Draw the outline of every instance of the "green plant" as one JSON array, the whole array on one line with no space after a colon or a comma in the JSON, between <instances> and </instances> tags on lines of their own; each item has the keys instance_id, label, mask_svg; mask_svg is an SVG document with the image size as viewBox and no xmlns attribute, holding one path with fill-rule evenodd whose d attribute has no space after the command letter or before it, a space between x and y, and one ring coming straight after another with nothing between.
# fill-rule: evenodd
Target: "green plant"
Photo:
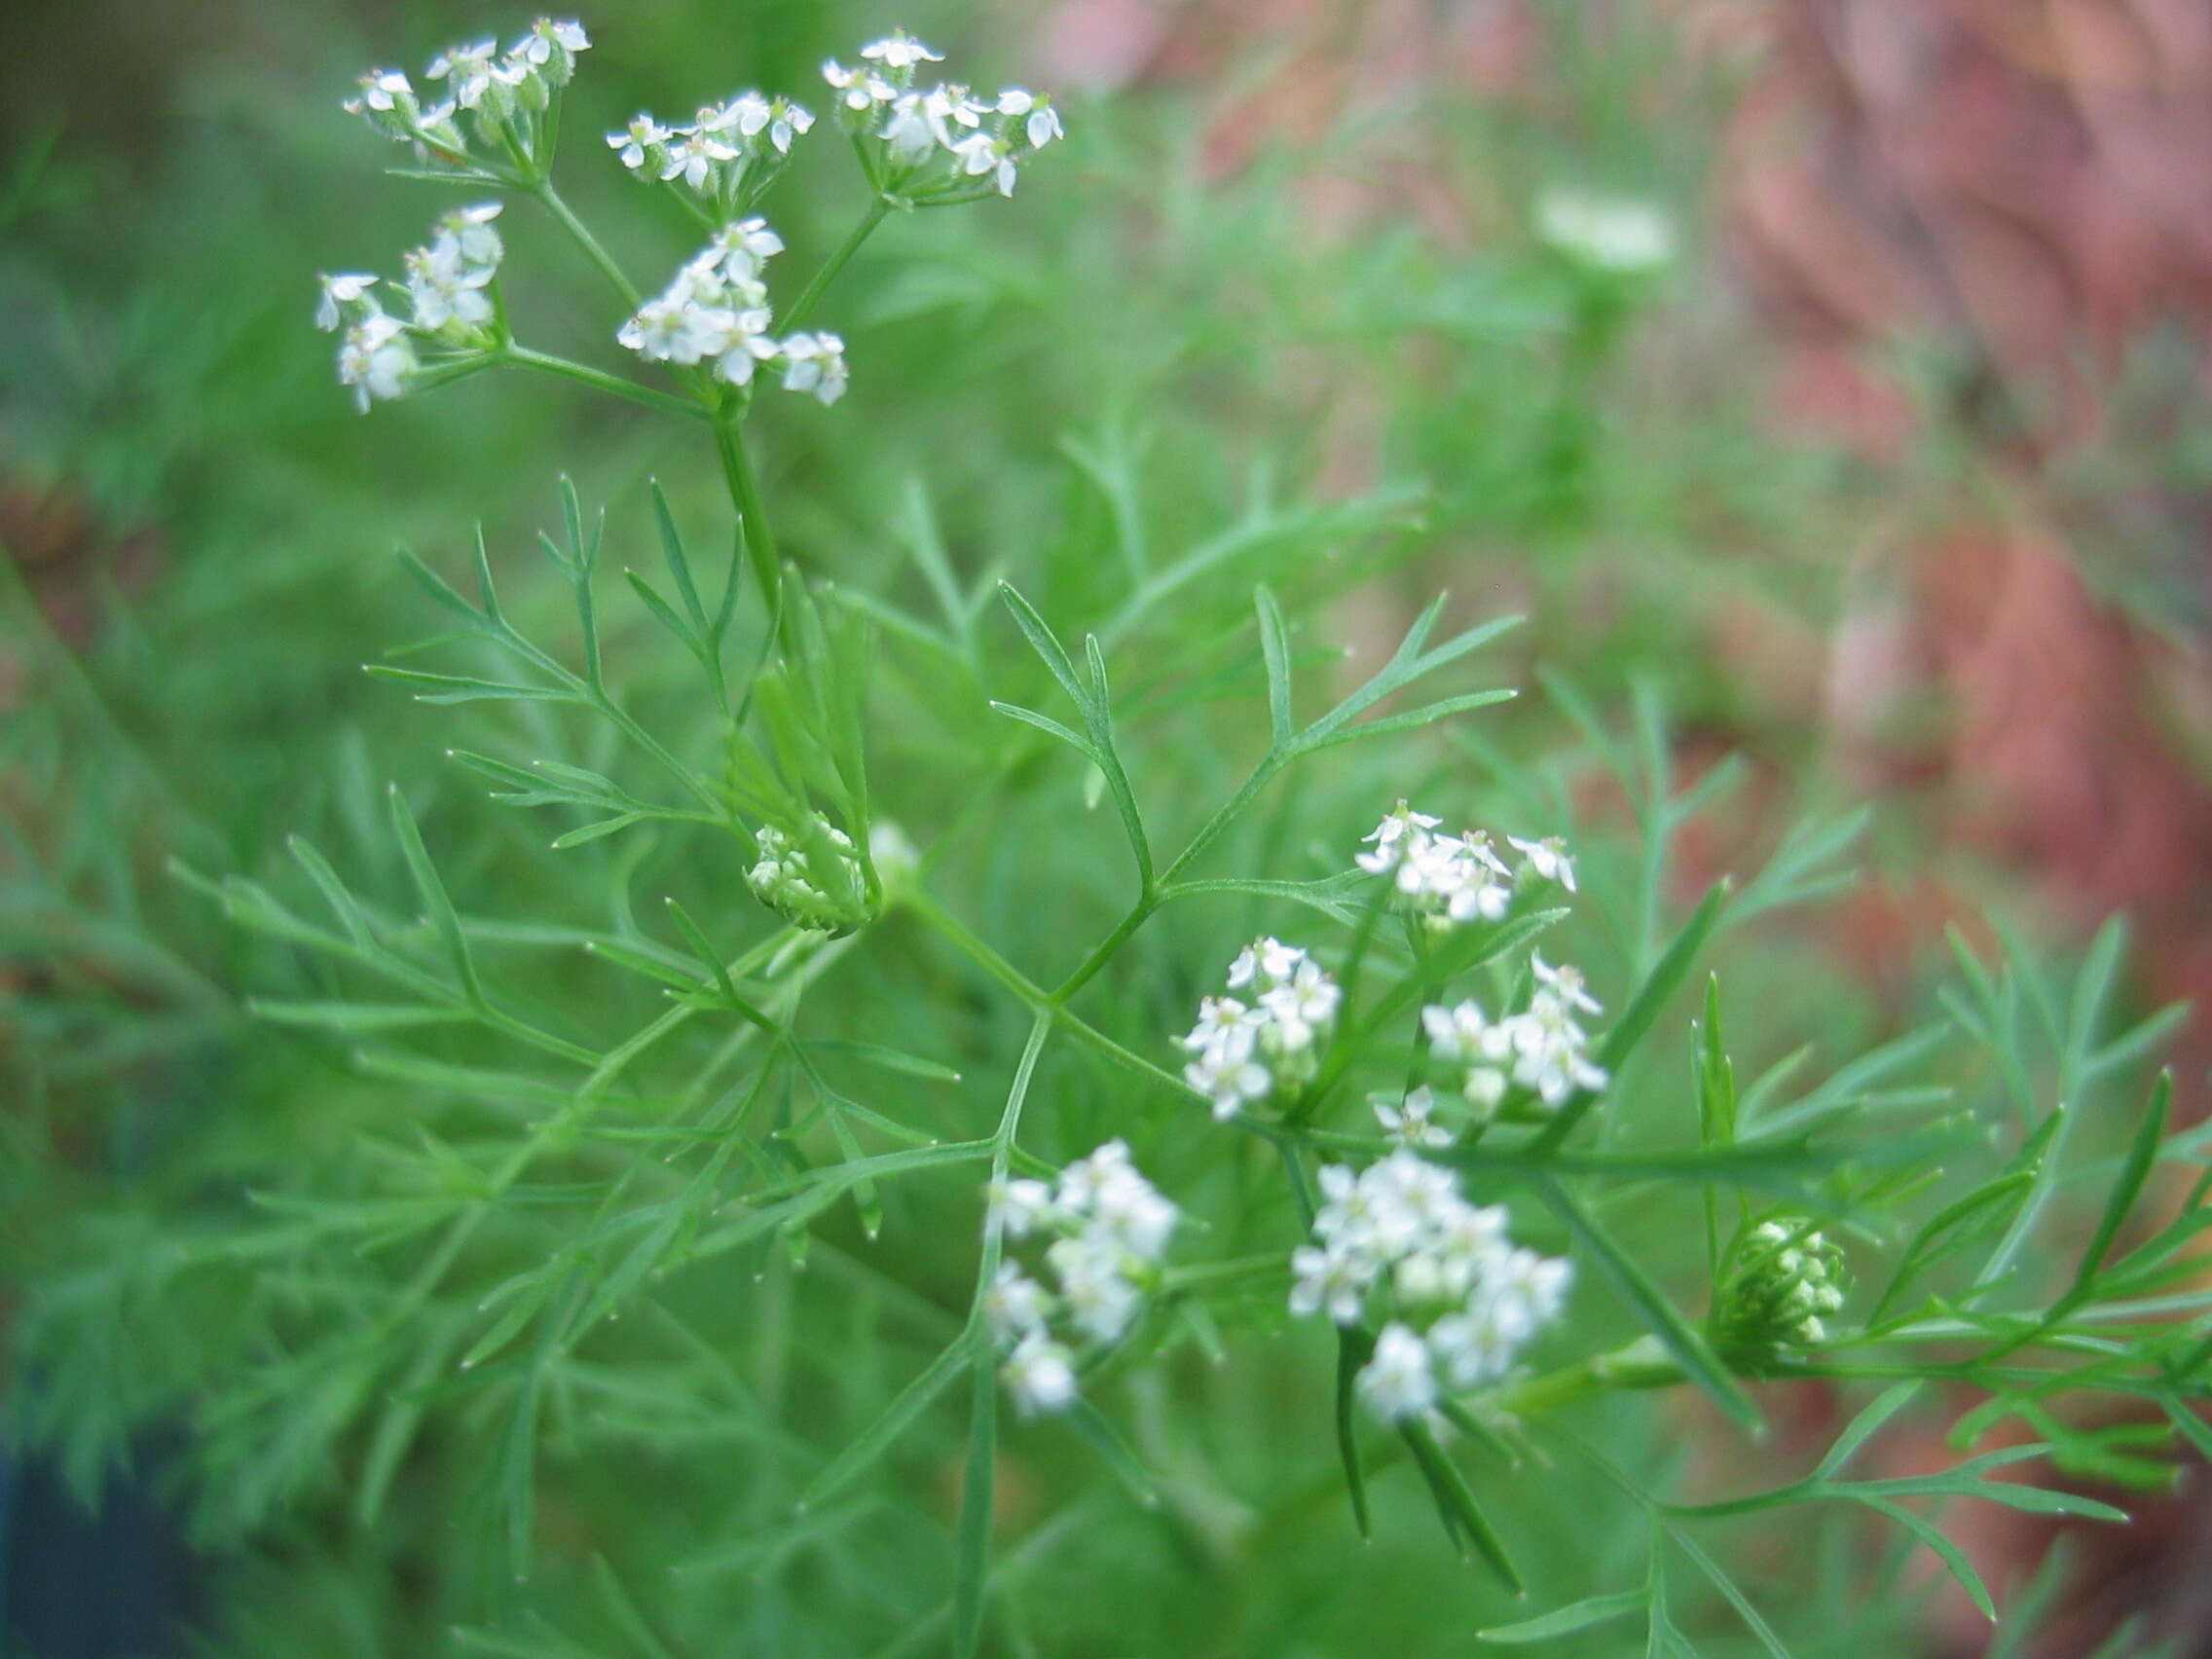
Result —
<instances>
[{"instance_id":1,"label":"green plant","mask_svg":"<svg viewBox=\"0 0 2212 1659\"><path fill-rule=\"evenodd\" d=\"M453 621L439 667L375 666L455 723L453 761L545 830L483 830L484 807L342 784L351 859L295 837L282 877L179 867L249 936L258 1018L309 1035L319 1112L212 1162L251 1202L195 1185L87 1221L83 1265L48 1273L14 1332L31 1373L18 1432L62 1447L85 1487L150 1403L190 1402L194 1511L209 1537L270 1537L350 1587L369 1650L450 1625L460 1652L713 1652L736 1631L766 1650L1291 1650L1280 1601L1178 1625L1217 1561L1292 1577L1316 1492L1362 1532L1390 1528L1409 1489L1485 1573L1474 1627L1495 1642L1562 1641L1641 1614L1646 1652L1690 1651L1686 1563L1771 1651L1788 1641L1700 1536L1746 1513L1870 1513L1935 1553L1986 1611L1996 1600L1923 1504L1965 1498L2116 1520L2103 1501L1994 1474L2029 1462L2140 1487L2167 1479L2171 1433L2199 1444L2212 1297L2189 1286L2205 1184L2155 1223L2143 1213L2160 1164L2201 1161L2201 1135L2167 1131L2164 1085L2109 1147L2088 1108L2129 1089L2172 1016L2111 1032L2117 926L2066 980L2014 940L1993 966L1962 946L1944 1019L1843 1054L1816 1084L1795 1049L1740 1088L1716 977L1690 1030L1678 1005L1714 952L1760 950L1756 922L1830 896L1863 820L1811 820L1746 876L1678 904L1677 837L1736 778L1679 778L1660 698L1640 698L1627 737L1561 683L1579 775L1607 779L1635 832L1580 823L1566 772L1459 720L1509 694L1439 685L1509 624L1439 634L1445 601L1422 608L1375 673L1322 695L1331 600L1417 551L1410 492L1287 502L1258 477L1225 530L1158 554L1146 468L1110 424L1069 452L1085 493L1032 600L953 557L922 487L881 517L911 564L892 581L839 588L780 553L745 429L769 380L837 402L844 351L797 328L892 212L994 193L1043 102L998 99L989 152L930 128L915 41L879 42L890 93L852 130L869 202L772 333L762 274L782 240L747 218L805 126L770 98L749 145L659 181L714 240L660 301L645 301L550 182L573 26L542 25L508 56L449 54L447 79L481 78L473 114L436 115L375 76L363 109L425 150L428 176L536 199L631 310L623 343L669 370L665 388L516 344L492 212L461 214L413 262L416 311L392 320L364 278L329 282L343 370L373 401L513 366L704 425L730 498L728 559L711 573L657 486L644 535L666 574L624 572L645 629L602 611L608 528L567 485L537 582L477 535L470 596L419 558L407 570ZM1774 1382L1885 1386L1803 1475L1703 1502L1677 1496L1655 1402L1693 1389L1748 1436ZM1930 1477L1847 1476L1876 1432L1937 1380L1979 1390L1955 1467ZM1565 1550L1532 1470L1556 1458L1615 1494L1622 1550ZM448 1523L427 1593L363 1589L420 1548L423 1517ZM1344 1607L1369 1599L1355 1563L1305 1640L1356 1651ZM2074 1393L2130 1397L2160 1418L2084 1428L2063 1409ZM2078 1210L2089 1241L2053 1274L2028 1246ZM1405 803L1440 801L1530 835L1452 834ZM234 1651L298 1639L241 1596ZM1161 1559L1184 1585L1148 1615L1122 1604ZM1001 1511L1043 1489L1051 1513L994 1549ZM1751 953L1723 963L1732 1020L1764 983ZM622 135L645 162L679 136L648 123ZM2034 1438L1971 1453L2003 1417ZM1001 1270L1050 1233L1039 1276Z\"/></svg>"}]
</instances>

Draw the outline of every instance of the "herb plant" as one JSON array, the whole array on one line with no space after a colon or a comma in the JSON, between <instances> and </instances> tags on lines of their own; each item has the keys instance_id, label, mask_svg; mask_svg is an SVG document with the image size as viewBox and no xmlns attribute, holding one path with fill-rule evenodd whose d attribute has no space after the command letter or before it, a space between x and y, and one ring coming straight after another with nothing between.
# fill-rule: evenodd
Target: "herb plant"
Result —
<instances>
[{"instance_id":1,"label":"herb plant","mask_svg":"<svg viewBox=\"0 0 2212 1659\"><path fill-rule=\"evenodd\" d=\"M1425 550L1409 492L1288 499L1261 473L1229 522L1172 554L1155 545L1146 467L1117 441L1075 440L1075 504L1008 580L955 553L924 487L868 513L902 557L844 586L840 549L776 534L754 453L787 420L866 421L867 359L832 331L840 271L917 213L1050 188L1062 121L1045 94L925 84L940 55L898 32L825 69L827 112L748 91L675 124L647 114L587 147L692 223L700 247L657 291L571 210L552 177L584 28L543 19L519 38L364 77L352 110L407 155L397 173L465 193L396 279L324 277L339 377L363 411L502 368L571 382L697 429L728 498L708 531L654 485L643 523L610 525L564 480L537 573L485 535L402 559L447 631L370 672L442 714L451 765L491 794L350 789L350 858L293 837L282 874L176 866L242 934L253 1016L313 1046L327 1093L300 1124L217 1150L158 1200L92 1217L18 1315L21 1439L57 1448L88 1493L139 1422L186 1411L185 1490L204 1538L257 1541L217 1612L211 1650L536 1654L1370 1652L1436 1636L1567 1651L1874 1651L1912 1596L1845 1595L1843 1571L1747 1589L1741 1518L1761 1513L1800 1557L1898 1586L1921 1549L1992 1619L2001 1598L1944 1526L1959 1503L2121 1522L2076 1481L2153 1490L2204 1428L2212 1296L2192 1286L2204 1146L2139 1074L2176 1015L2116 1028L2119 925L2063 974L2006 931L1996 958L1961 939L1940 1016L1836 1053L1806 1030L1753 1071L1732 1032L1746 1007L1770 1038L1775 928L1845 882L1863 815L1808 821L1750 866L1683 899L1681 842L1738 774L1683 775L1655 694L1617 721L1557 683L1567 746L1463 677L1513 618L1446 629L1439 596L1370 673L1338 682L1337 601ZM542 210L608 288L620 373L519 340L507 290L509 207ZM1646 213L1562 203L1551 236L1594 336L1619 328L1666 237ZM793 291L772 207L794 152L835 133L857 160L858 220ZM1948 1467L1882 1473L1881 1430L1964 1390ZM1823 1451L1761 1439L1809 1391L1848 1402ZM1450 1551L1472 1564L1445 1600L1387 1596ZM1685 1430L1715 1450L1695 1472L1670 1450Z\"/></svg>"}]
</instances>

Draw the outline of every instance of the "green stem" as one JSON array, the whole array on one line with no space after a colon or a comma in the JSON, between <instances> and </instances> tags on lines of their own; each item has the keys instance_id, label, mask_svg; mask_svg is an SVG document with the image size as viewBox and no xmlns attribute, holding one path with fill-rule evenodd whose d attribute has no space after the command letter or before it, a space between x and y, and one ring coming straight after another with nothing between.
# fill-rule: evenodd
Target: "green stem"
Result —
<instances>
[{"instance_id":1,"label":"green stem","mask_svg":"<svg viewBox=\"0 0 2212 1659\"><path fill-rule=\"evenodd\" d=\"M512 365L553 374L657 410L696 418L711 418L711 411L696 402L643 387L622 378L583 364L510 344L500 353L500 359Z\"/></svg>"},{"instance_id":2,"label":"green stem","mask_svg":"<svg viewBox=\"0 0 2212 1659\"><path fill-rule=\"evenodd\" d=\"M739 430L737 414L727 414L716 417L715 429L718 451L732 502L739 516L745 553L770 615L775 615L781 576L776 547Z\"/></svg>"},{"instance_id":3,"label":"green stem","mask_svg":"<svg viewBox=\"0 0 2212 1659\"><path fill-rule=\"evenodd\" d=\"M532 192L603 275L634 313L643 302L639 292L605 248L576 216L546 178L532 184Z\"/></svg>"},{"instance_id":4,"label":"green stem","mask_svg":"<svg viewBox=\"0 0 2212 1659\"><path fill-rule=\"evenodd\" d=\"M815 274L784 317L783 325L786 330L794 331L800 328L823 293L890 211L890 203L878 196L853 230Z\"/></svg>"}]
</instances>

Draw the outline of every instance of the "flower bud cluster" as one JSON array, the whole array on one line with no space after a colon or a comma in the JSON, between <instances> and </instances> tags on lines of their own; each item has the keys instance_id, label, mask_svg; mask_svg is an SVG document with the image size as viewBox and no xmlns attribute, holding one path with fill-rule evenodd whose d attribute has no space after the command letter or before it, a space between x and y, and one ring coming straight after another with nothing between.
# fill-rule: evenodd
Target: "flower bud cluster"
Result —
<instances>
[{"instance_id":1,"label":"flower bud cluster","mask_svg":"<svg viewBox=\"0 0 2212 1659\"><path fill-rule=\"evenodd\" d=\"M624 166L645 181L680 184L700 198L719 217L737 218L756 203L786 166L795 139L812 129L814 114L789 99L747 90L720 103L702 107L690 125L664 126L648 114L639 113L623 129L605 135Z\"/></svg>"},{"instance_id":2,"label":"flower bud cluster","mask_svg":"<svg viewBox=\"0 0 2212 1659\"><path fill-rule=\"evenodd\" d=\"M1421 1016L1432 1062L1453 1069L1459 1091L1479 1124L1493 1115L1511 1084L1531 1091L1545 1108L1557 1108L1573 1094L1602 1089L1609 1075L1588 1057L1589 1037L1574 1015L1602 1014L1601 1005L1588 993L1582 974L1570 965L1548 966L1538 954L1530 962L1536 985L1528 1010L1491 1021L1475 1000L1424 1007Z\"/></svg>"},{"instance_id":3,"label":"flower bud cluster","mask_svg":"<svg viewBox=\"0 0 2212 1659\"><path fill-rule=\"evenodd\" d=\"M1313 1220L1313 1242L1293 1251L1290 1310L1301 1318L1322 1313L1342 1327L1382 1319L1373 1353L1356 1378L1358 1389L1375 1411L1394 1420L1419 1417L1448 1392L1462 1392L1504 1377L1528 1341L1559 1315L1571 1279L1571 1264L1512 1245L1502 1206L1475 1206L1462 1197L1454 1171L1402 1148L1359 1173L1343 1164L1324 1167L1318 1175L1325 1201Z\"/></svg>"},{"instance_id":4,"label":"flower bud cluster","mask_svg":"<svg viewBox=\"0 0 2212 1659\"><path fill-rule=\"evenodd\" d=\"M1228 989L1247 994L1203 998L1195 1029L1178 1041L1193 1057L1185 1067L1185 1081L1211 1100L1215 1119L1227 1121L1248 1105L1293 1090L1313 1078L1342 999L1341 987L1305 949L1264 937L1238 954L1228 971Z\"/></svg>"},{"instance_id":5,"label":"flower bud cluster","mask_svg":"<svg viewBox=\"0 0 2212 1659\"><path fill-rule=\"evenodd\" d=\"M900 30L861 49L861 63L848 67L833 59L823 64L823 78L836 96L835 115L841 128L865 144L863 154L877 188L919 205L940 205L996 193L1012 196L1020 166L1065 131L1049 96L1017 88L1002 90L994 98L977 98L963 85L914 86L915 72L921 63L941 61L941 55Z\"/></svg>"},{"instance_id":6,"label":"flower bud cluster","mask_svg":"<svg viewBox=\"0 0 2212 1659\"><path fill-rule=\"evenodd\" d=\"M1773 1358L1786 1347L1818 1346L1827 1338L1824 1317L1843 1308L1842 1252L1805 1218L1777 1215L1741 1235L1730 1253L1714 1302L1714 1332L1723 1351Z\"/></svg>"},{"instance_id":7,"label":"flower bud cluster","mask_svg":"<svg viewBox=\"0 0 2212 1659\"><path fill-rule=\"evenodd\" d=\"M705 365L721 383L748 387L763 363L781 367L786 389L811 392L826 406L842 397L849 379L840 337L825 332L796 332L780 341L771 336L772 313L763 275L766 260L784 249L783 240L758 217L725 225L658 296L645 303L617 331L618 342L646 360L684 366Z\"/></svg>"},{"instance_id":8,"label":"flower bud cluster","mask_svg":"<svg viewBox=\"0 0 2212 1659\"><path fill-rule=\"evenodd\" d=\"M784 830L769 824L755 831L757 860L745 875L749 887L760 902L798 927L825 932L846 934L868 920L866 874L848 834L818 815L812 852ZM836 859L837 868L826 876L815 863L825 850Z\"/></svg>"},{"instance_id":9,"label":"flower bud cluster","mask_svg":"<svg viewBox=\"0 0 2212 1659\"><path fill-rule=\"evenodd\" d=\"M1508 836L1508 844L1523 857L1520 871L1506 862L1486 830L1470 830L1458 836L1435 834L1441 820L1416 811L1402 800L1362 842L1372 847L1355 855L1357 866L1369 874L1390 874L1399 905L1437 933L1471 920L1497 921L1506 915L1521 876L1555 882L1571 894L1577 889L1573 863L1561 839L1526 840Z\"/></svg>"},{"instance_id":10,"label":"flower bud cluster","mask_svg":"<svg viewBox=\"0 0 2212 1659\"><path fill-rule=\"evenodd\" d=\"M559 92L573 79L577 55L591 45L580 22L540 18L502 54L495 38L452 47L431 61L425 79L442 84L443 100L426 105L405 73L387 69L372 70L358 79L359 94L343 105L381 134L458 166L481 161L502 167L516 149L535 163L547 116Z\"/></svg>"},{"instance_id":11,"label":"flower bud cluster","mask_svg":"<svg viewBox=\"0 0 2212 1659\"><path fill-rule=\"evenodd\" d=\"M1024 1415L1063 1409L1077 1394L1073 1347L1052 1334L1056 1322L1081 1341L1103 1346L1118 1341L1140 1311L1178 1219L1178 1210L1132 1164L1126 1144L1117 1139L1064 1168L1054 1182L1017 1178L993 1185L990 1201L1010 1239L1052 1235L1043 1258L1056 1289L1050 1288L1011 1262L1002 1264L984 1301L984 1313L1000 1348L1008 1354L1001 1377Z\"/></svg>"},{"instance_id":12,"label":"flower bud cluster","mask_svg":"<svg viewBox=\"0 0 2212 1659\"><path fill-rule=\"evenodd\" d=\"M504 250L494 223L501 209L496 203L454 210L439 220L431 242L403 255L410 314L404 318L386 313L377 290L381 278L356 273L321 276L322 295L314 320L324 331L343 331L337 361L340 384L352 388L358 408L365 414L373 402L404 396L422 370L422 348L441 348L462 352L483 350L495 345L497 310L492 290Z\"/></svg>"}]
</instances>

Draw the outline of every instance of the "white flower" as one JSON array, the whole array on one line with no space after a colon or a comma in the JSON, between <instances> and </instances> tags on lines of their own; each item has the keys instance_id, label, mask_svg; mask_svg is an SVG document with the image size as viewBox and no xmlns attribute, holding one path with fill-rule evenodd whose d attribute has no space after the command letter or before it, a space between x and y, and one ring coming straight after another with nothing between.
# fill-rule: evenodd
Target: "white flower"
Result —
<instances>
[{"instance_id":1,"label":"white flower","mask_svg":"<svg viewBox=\"0 0 2212 1659\"><path fill-rule=\"evenodd\" d=\"M501 81L500 66L497 63L498 45L496 40L486 39L470 45L451 48L433 59L426 72L429 79L447 81L455 101L463 109L477 109Z\"/></svg>"},{"instance_id":2,"label":"white flower","mask_svg":"<svg viewBox=\"0 0 2212 1659\"><path fill-rule=\"evenodd\" d=\"M1603 1014L1602 1006L1588 994L1585 977L1576 968L1564 964L1555 968L1547 965L1538 953L1531 957L1531 968L1534 978L1565 1007L1592 1014Z\"/></svg>"},{"instance_id":3,"label":"white flower","mask_svg":"<svg viewBox=\"0 0 2212 1659\"><path fill-rule=\"evenodd\" d=\"M1002 1262L983 1303L984 1314L996 1341L1003 1346L1043 1328L1047 1323L1051 1299L1045 1288L1021 1272L1015 1265Z\"/></svg>"},{"instance_id":4,"label":"white flower","mask_svg":"<svg viewBox=\"0 0 2212 1659\"><path fill-rule=\"evenodd\" d=\"M1427 1348L1420 1337L1403 1323L1391 1322L1379 1334L1373 1356L1358 1374L1357 1386L1370 1405L1393 1422L1416 1418L1430 1409L1439 1397Z\"/></svg>"},{"instance_id":5,"label":"white flower","mask_svg":"<svg viewBox=\"0 0 2212 1659\"><path fill-rule=\"evenodd\" d=\"M786 337L780 349L787 365L784 381L786 389L796 392L811 391L824 406L833 405L845 392L848 377L841 337L828 332L801 332Z\"/></svg>"},{"instance_id":6,"label":"white flower","mask_svg":"<svg viewBox=\"0 0 2212 1659\"><path fill-rule=\"evenodd\" d=\"M667 165L662 158L672 132L648 115L642 113L633 118L626 129L605 135L608 146L619 151L619 159L624 166L634 171L644 168L650 160L656 167Z\"/></svg>"},{"instance_id":7,"label":"white flower","mask_svg":"<svg viewBox=\"0 0 2212 1659\"><path fill-rule=\"evenodd\" d=\"M1283 983L1291 978L1308 959L1308 953L1302 948L1288 945L1272 937L1263 937L1244 949L1232 963L1227 981L1231 989L1240 989L1256 983L1264 990Z\"/></svg>"},{"instance_id":8,"label":"white flower","mask_svg":"<svg viewBox=\"0 0 2212 1659\"><path fill-rule=\"evenodd\" d=\"M1054 1241L1046 1256L1059 1281L1060 1293L1073 1324L1089 1340L1103 1345L1120 1339L1143 1303L1142 1293L1123 1272L1124 1254L1112 1241L1088 1232Z\"/></svg>"},{"instance_id":9,"label":"white flower","mask_svg":"<svg viewBox=\"0 0 2212 1659\"><path fill-rule=\"evenodd\" d=\"M1673 257L1675 239L1670 219L1655 205L1644 202L1605 198L1567 191L1547 192L1536 204L1536 228L1539 238L1553 248L1597 269L1622 275L1645 273L1664 267Z\"/></svg>"},{"instance_id":10,"label":"white flower","mask_svg":"<svg viewBox=\"0 0 2212 1659\"><path fill-rule=\"evenodd\" d=\"M1002 1371L1002 1378L1014 1397L1018 1410L1025 1416L1057 1411L1069 1406L1077 1396L1077 1382L1071 1356L1066 1348L1051 1340L1043 1331L1032 1331L1019 1340Z\"/></svg>"},{"instance_id":11,"label":"white flower","mask_svg":"<svg viewBox=\"0 0 2212 1659\"><path fill-rule=\"evenodd\" d=\"M439 241L452 241L454 255L461 264L474 268L496 268L504 254L499 235L492 226L501 211L501 203L488 203L455 210L443 216L439 222Z\"/></svg>"},{"instance_id":12,"label":"white flower","mask_svg":"<svg viewBox=\"0 0 2212 1659\"><path fill-rule=\"evenodd\" d=\"M573 78L575 55L589 49L590 42L581 24L573 20L559 21L541 17L510 48L509 60L542 75L551 87L565 87Z\"/></svg>"},{"instance_id":13,"label":"white flower","mask_svg":"<svg viewBox=\"0 0 2212 1659\"><path fill-rule=\"evenodd\" d=\"M1526 858L1530 868L1542 879L1555 881L1570 893L1577 892L1573 861L1567 852L1564 839L1556 836L1535 840L1508 837L1510 844Z\"/></svg>"},{"instance_id":14,"label":"white flower","mask_svg":"<svg viewBox=\"0 0 2212 1659\"><path fill-rule=\"evenodd\" d=\"M1329 1026L1342 1000L1342 989L1313 960L1301 960L1293 974L1261 994L1260 1005L1272 1024L1276 1046L1280 1051L1301 1051L1312 1047L1320 1030Z\"/></svg>"},{"instance_id":15,"label":"white flower","mask_svg":"<svg viewBox=\"0 0 2212 1659\"><path fill-rule=\"evenodd\" d=\"M1408 840L1419 834L1425 840L1425 832L1437 827L1440 820L1414 811L1402 798L1398 804L1363 841L1374 843L1373 852L1355 855L1360 868L1370 873L1382 873L1394 867L1406 854Z\"/></svg>"},{"instance_id":16,"label":"white flower","mask_svg":"<svg viewBox=\"0 0 2212 1659\"><path fill-rule=\"evenodd\" d=\"M785 244L779 235L768 227L764 218L756 217L724 226L711 240L710 247L719 257L719 268L724 276L734 282L757 278L762 262L784 250Z\"/></svg>"},{"instance_id":17,"label":"white flower","mask_svg":"<svg viewBox=\"0 0 2212 1659\"><path fill-rule=\"evenodd\" d=\"M1049 1185L1045 1181L1016 1177L995 1186L990 1195L990 1201L1000 1216L1006 1233L1016 1239L1026 1236L1034 1229L1054 1224L1060 1215Z\"/></svg>"},{"instance_id":18,"label":"white flower","mask_svg":"<svg viewBox=\"0 0 2212 1659\"><path fill-rule=\"evenodd\" d=\"M1322 1310L1338 1325L1349 1325L1358 1321L1368 1285L1372 1282L1373 1269L1347 1248L1307 1245L1292 1251L1291 1266L1296 1278L1289 1297L1290 1311L1302 1318Z\"/></svg>"},{"instance_id":19,"label":"white flower","mask_svg":"<svg viewBox=\"0 0 2212 1659\"><path fill-rule=\"evenodd\" d=\"M365 415L374 401L388 401L404 395L419 365L412 344L398 320L378 313L361 318L346 334L337 358L340 383L354 388L357 409Z\"/></svg>"},{"instance_id":20,"label":"white flower","mask_svg":"<svg viewBox=\"0 0 2212 1659\"><path fill-rule=\"evenodd\" d=\"M1065 137L1058 114L1048 97L1019 89L1008 89L1001 92L996 106L998 114L1022 119L1022 130L1031 151L1040 150L1052 140Z\"/></svg>"},{"instance_id":21,"label":"white flower","mask_svg":"<svg viewBox=\"0 0 2212 1659\"><path fill-rule=\"evenodd\" d=\"M1002 196L1011 197L1014 192L1017 169L1011 144L994 134L978 131L959 141L952 149L962 172L970 176L993 175L995 187Z\"/></svg>"},{"instance_id":22,"label":"white flower","mask_svg":"<svg viewBox=\"0 0 2212 1659\"><path fill-rule=\"evenodd\" d=\"M358 98L348 102L348 113L393 112L413 101L411 83L405 73L389 70L370 70L359 79L361 93Z\"/></svg>"},{"instance_id":23,"label":"white flower","mask_svg":"<svg viewBox=\"0 0 2212 1659\"><path fill-rule=\"evenodd\" d=\"M315 326L325 332L338 330L346 313L354 307L376 310L370 291L380 278L371 274L320 275L321 296L315 315Z\"/></svg>"},{"instance_id":24,"label":"white flower","mask_svg":"<svg viewBox=\"0 0 2212 1659\"><path fill-rule=\"evenodd\" d=\"M1432 1090L1424 1086L1408 1091L1401 1101L1393 1102L1386 1096L1377 1096L1371 1104L1386 1137L1406 1146L1443 1147L1450 1144L1453 1135L1446 1127L1433 1122L1434 1098Z\"/></svg>"},{"instance_id":25,"label":"white flower","mask_svg":"<svg viewBox=\"0 0 2212 1659\"><path fill-rule=\"evenodd\" d=\"M903 30L895 30L891 36L862 47L860 55L863 58L881 63L886 68L896 71L908 70L923 61L941 61L942 55L934 51Z\"/></svg>"}]
</instances>

